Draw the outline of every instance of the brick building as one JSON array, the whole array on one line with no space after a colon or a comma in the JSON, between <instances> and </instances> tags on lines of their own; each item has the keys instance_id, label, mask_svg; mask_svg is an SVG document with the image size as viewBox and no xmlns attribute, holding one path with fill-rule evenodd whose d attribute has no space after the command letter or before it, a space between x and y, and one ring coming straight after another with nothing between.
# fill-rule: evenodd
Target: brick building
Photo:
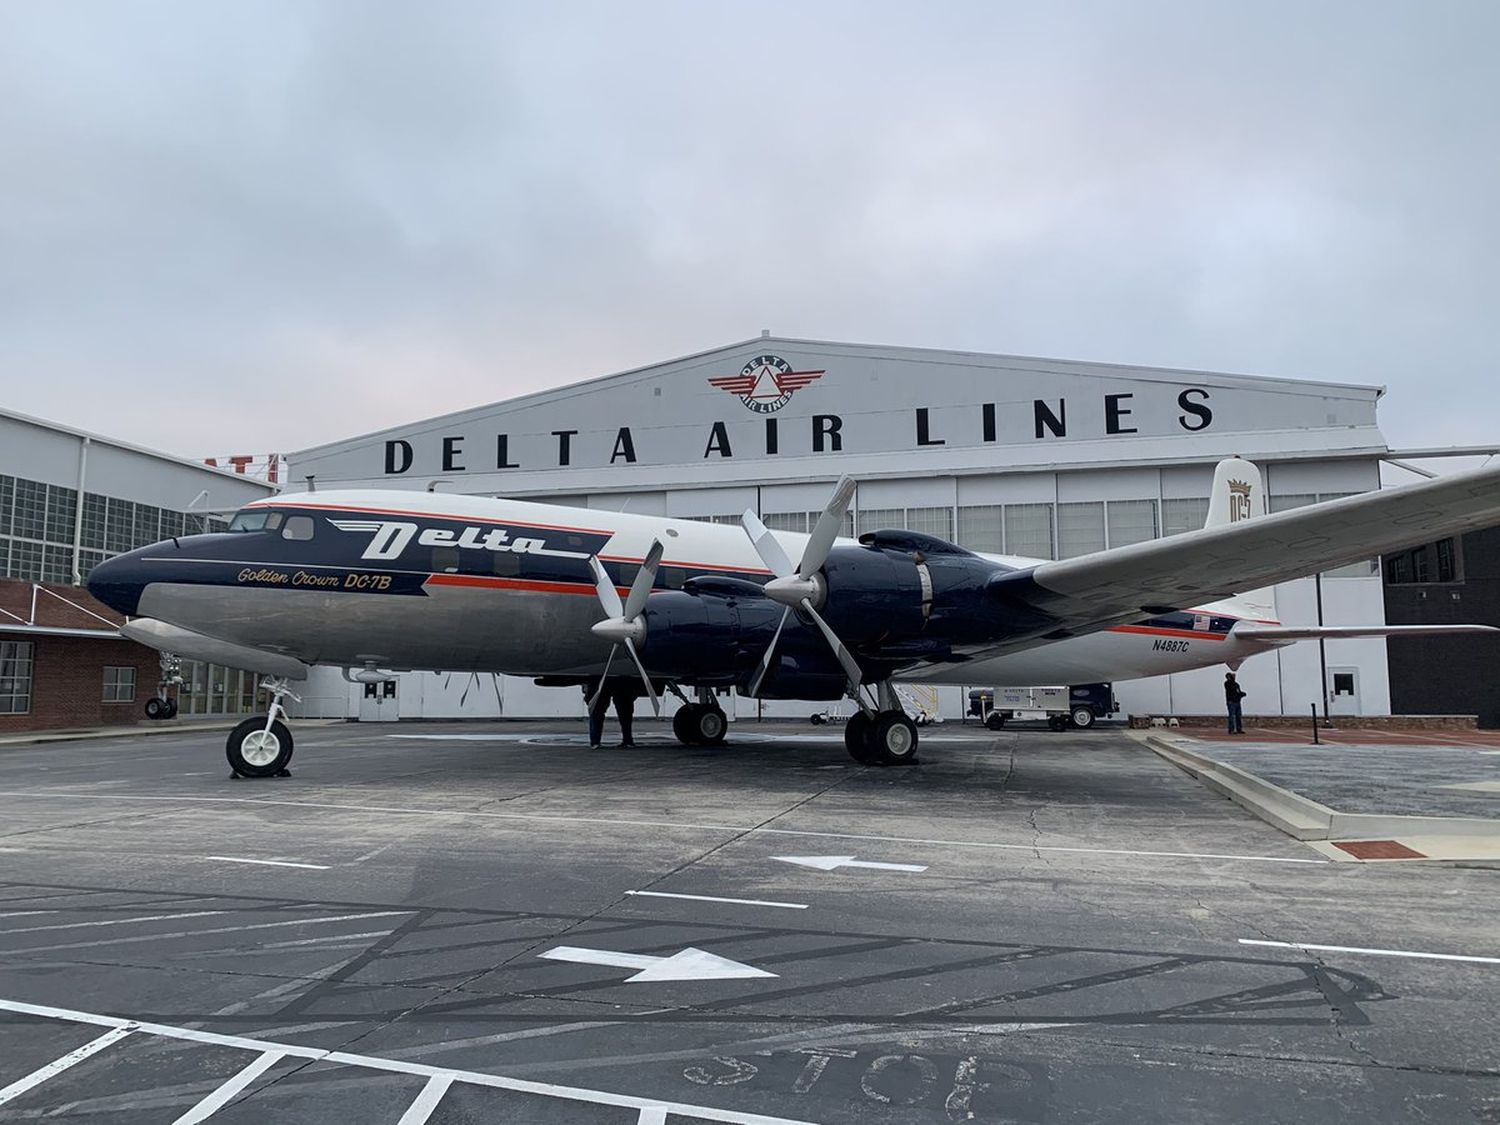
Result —
<instances>
[{"instance_id":1,"label":"brick building","mask_svg":"<svg viewBox=\"0 0 1500 1125\"><path fill-rule=\"evenodd\" d=\"M143 719L143 702L156 692L159 679L159 655L153 650L120 637L116 629L124 619L74 586L0 580L0 734L45 729L61 729L133 723Z\"/></svg>"}]
</instances>

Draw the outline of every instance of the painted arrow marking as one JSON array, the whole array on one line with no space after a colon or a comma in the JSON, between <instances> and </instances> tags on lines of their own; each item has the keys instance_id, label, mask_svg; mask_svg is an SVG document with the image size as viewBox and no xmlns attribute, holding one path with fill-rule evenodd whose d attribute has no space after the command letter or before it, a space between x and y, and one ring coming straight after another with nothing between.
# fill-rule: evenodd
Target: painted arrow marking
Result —
<instances>
[{"instance_id":1,"label":"painted arrow marking","mask_svg":"<svg viewBox=\"0 0 1500 1125\"><path fill-rule=\"evenodd\" d=\"M843 867L910 872L920 873L928 869L926 865L891 863L859 860L852 856L774 856L775 860L825 871L830 871Z\"/></svg>"},{"instance_id":2,"label":"painted arrow marking","mask_svg":"<svg viewBox=\"0 0 1500 1125\"><path fill-rule=\"evenodd\" d=\"M539 954L541 958L578 963L603 965L640 970L626 979L626 983L640 983L689 980L751 978L774 978L776 974L690 947L666 957L566 946L560 946Z\"/></svg>"}]
</instances>

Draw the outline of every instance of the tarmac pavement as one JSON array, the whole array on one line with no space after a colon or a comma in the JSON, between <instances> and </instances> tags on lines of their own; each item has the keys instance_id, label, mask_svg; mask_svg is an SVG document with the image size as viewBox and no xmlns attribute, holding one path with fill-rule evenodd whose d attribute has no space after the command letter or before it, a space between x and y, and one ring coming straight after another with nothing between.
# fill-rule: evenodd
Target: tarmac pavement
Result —
<instances>
[{"instance_id":1,"label":"tarmac pavement","mask_svg":"<svg viewBox=\"0 0 1500 1125\"><path fill-rule=\"evenodd\" d=\"M639 750L587 750L582 723L301 726L290 779L229 781L219 730L0 748L0 1122L518 1121L1119 1122L1500 1120L1500 973L1495 870L1332 862L1218 797L1123 733L991 732L951 725L924 730L921 765L891 770L853 764L836 729L739 723L725 748L681 748L662 724L638 723Z\"/></svg>"}]
</instances>

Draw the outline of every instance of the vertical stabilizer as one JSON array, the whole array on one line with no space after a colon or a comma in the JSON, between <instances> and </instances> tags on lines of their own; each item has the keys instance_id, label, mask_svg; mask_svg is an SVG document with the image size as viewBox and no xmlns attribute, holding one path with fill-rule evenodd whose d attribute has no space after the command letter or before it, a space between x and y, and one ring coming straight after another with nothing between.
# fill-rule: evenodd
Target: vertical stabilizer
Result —
<instances>
[{"instance_id":1,"label":"vertical stabilizer","mask_svg":"<svg viewBox=\"0 0 1500 1125\"><path fill-rule=\"evenodd\" d=\"M1210 498L1210 504L1205 527L1212 528L1238 523L1265 514L1266 504L1261 474L1257 466L1250 462L1236 457L1220 461L1216 467Z\"/></svg>"},{"instance_id":2,"label":"vertical stabilizer","mask_svg":"<svg viewBox=\"0 0 1500 1125\"><path fill-rule=\"evenodd\" d=\"M1205 529L1232 525L1266 514L1266 500L1262 476L1258 467L1251 462L1236 457L1219 461L1215 471ZM1238 616L1254 621L1276 621L1274 592L1270 587L1236 595L1222 604Z\"/></svg>"}]
</instances>

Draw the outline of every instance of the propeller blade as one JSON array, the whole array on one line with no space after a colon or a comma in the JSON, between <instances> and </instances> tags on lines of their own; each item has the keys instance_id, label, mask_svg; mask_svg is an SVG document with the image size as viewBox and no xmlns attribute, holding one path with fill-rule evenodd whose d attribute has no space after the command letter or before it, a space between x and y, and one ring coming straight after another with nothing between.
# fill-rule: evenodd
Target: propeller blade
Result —
<instances>
[{"instance_id":1,"label":"propeller blade","mask_svg":"<svg viewBox=\"0 0 1500 1125\"><path fill-rule=\"evenodd\" d=\"M804 579L810 578L821 569L836 538L843 528L846 513L855 490L856 484L852 477L842 476L839 481L823 512L813 526L796 573Z\"/></svg>"},{"instance_id":2,"label":"propeller blade","mask_svg":"<svg viewBox=\"0 0 1500 1125\"><path fill-rule=\"evenodd\" d=\"M761 559L776 577L790 577L796 572L780 543L753 511L747 509L742 517L741 523Z\"/></svg>"},{"instance_id":3,"label":"propeller blade","mask_svg":"<svg viewBox=\"0 0 1500 1125\"><path fill-rule=\"evenodd\" d=\"M838 660L844 669L849 680L851 688L857 691L862 682L862 671L853 656L830 627L812 606L810 601L804 601L801 607L811 618L828 642Z\"/></svg>"},{"instance_id":4,"label":"propeller blade","mask_svg":"<svg viewBox=\"0 0 1500 1125\"><path fill-rule=\"evenodd\" d=\"M653 710L657 717L660 717L661 709L660 701L654 690L647 672L638 654L633 642L628 638L623 641L625 647L640 674L646 693L652 704Z\"/></svg>"},{"instance_id":5,"label":"propeller blade","mask_svg":"<svg viewBox=\"0 0 1500 1125\"><path fill-rule=\"evenodd\" d=\"M605 687L611 666L618 650L618 644L612 646L597 687L592 695L587 699L586 706L592 712Z\"/></svg>"},{"instance_id":6,"label":"propeller blade","mask_svg":"<svg viewBox=\"0 0 1500 1125\"><path fill-rule=\"evenodd\" d=\"M654 540L646 555L630 588L620 616L633 621L642 611L655 583L658 567L664 551L664 547L660 540Z\"/></svg>"},{"instance_id":7,"label":"propeller blade","mask_svg":"<svg viewBox=\"0 0 1500 1125\"><path fill-rule=\"evenodd\" d=\"M770 670L781 633L791 612L791 607L787 607L783 612L777 627L762 658L758 669L748 687L748 694L752 697L758 697L760 686Z\"/></svg>"},{"instance_id":8,"label":"propeller blade","mask_svg":"<svg viewBox=\"0 0 1500 1125\"><path fill-rule=\"evenodd\" d=\"M597 594L607 616L611 618L623 617L623 607L616 588L596 555L589 557L589 565L595 577Z\"/></svg>"}]
</instances>

